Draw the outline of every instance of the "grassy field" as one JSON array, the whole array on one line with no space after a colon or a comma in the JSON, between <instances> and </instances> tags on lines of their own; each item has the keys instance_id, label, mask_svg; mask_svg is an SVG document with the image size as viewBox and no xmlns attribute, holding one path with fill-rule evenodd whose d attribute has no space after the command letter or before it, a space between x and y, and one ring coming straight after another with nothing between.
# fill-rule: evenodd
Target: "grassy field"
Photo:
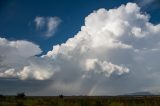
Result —
<instances>
[{"instance_id":1,"label":"grassy field","mask_svg":"<svg viewBox=\"0 0 160 106\"><path fill-rule=\"evenodd\" d=\"M75 96L53 97L30 97L28 96L24 97L6 96L2 96L4 97L0 97L0 106L160 106L160 96L116 96L112 97L104 96L100 96L96 97L92 96Z\"/></svg>"}]
</instances>

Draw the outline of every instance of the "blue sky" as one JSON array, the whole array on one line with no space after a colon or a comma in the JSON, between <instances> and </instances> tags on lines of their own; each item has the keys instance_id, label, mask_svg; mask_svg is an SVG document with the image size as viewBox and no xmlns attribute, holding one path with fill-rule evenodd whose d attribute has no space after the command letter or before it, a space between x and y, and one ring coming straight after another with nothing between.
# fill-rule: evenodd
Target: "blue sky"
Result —
<instances>
[{"instance_id":1,"label":"blue sky","mask_svg":"<svg viewBox=\"0 0 160 106\"><path fill-rule=\"evenodd\" d=\"M115 8L121 5L121 4L125 4L129 2L135 2L141 5L141 2L137 0L91 0L93 1L87 0L89 1L83 0L46 0L48 1L42 0L1 0L0 3L0 33L1 37L4 37L12 40L16 39L21 40L28 40L34 42L40 46L44 52L45 53L52 48L53 45L58 44L64 42L69 38L74 36L80 29L83 24L84 26L84 18L90 13L100 8L107 8L105 9ZM38 16L45 17L52 17L56 16L60 18L62 21L58 28L57 32L53 36L49 38L45 38L42 33L38 32L35 28L34 18ZM146 12L152 16L150 21L154 23L156 23L160 22L160 19L157 17L160 17L159 5L160 5L156 0L152 2L143 6L142 5L142 10Z\"/></svg>"},{"instance_id":2,"label":"blue sky","mask_svg":"<svg viewBox=\"0 0 160 106\"><path fill-rule=\"evenodd\" d=\"M29 95L58 95L62 93L65 95L117 95L143 91L158 94L160 93L160 80L159 76L160 50L160 2L157 0L33 0L0 0L0 94L14 94L18 92L25 92Z\"/></svg>"}]
</instances>

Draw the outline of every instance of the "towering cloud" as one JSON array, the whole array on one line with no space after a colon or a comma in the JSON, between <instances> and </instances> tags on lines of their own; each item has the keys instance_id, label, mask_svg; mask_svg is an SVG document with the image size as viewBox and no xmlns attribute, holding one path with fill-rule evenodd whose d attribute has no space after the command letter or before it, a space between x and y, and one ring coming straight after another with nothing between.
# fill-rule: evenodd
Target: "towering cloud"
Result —
<instances>
[{"instance_id":1,"label":"towering cloud","mask_svg":"<svg viewBox=\"0 0 160 106\"><path fill-rule=\"evenodd\" d=\"M104 95L105 94L120 94L129 92L151 90L158 90L160 78L158 77L160 68L159 64L160 60L159 58L160 48L160 24L155 25L149 22L149 15L141 12L139 7L134 3L128 3L117 8L108 10L102 8L88 15L85 19L85 25L81 27L81 29L73 38L69 38L65 43L58 45L54 45L52 50L47 52L47 54L40 57L36 56L37 54L41 53L39 46L27 41L9 41L5 39L1 39L0 44L0 64L1 62L0 76L5 78L9 78L16 77L20 79L35 79L42 80L49 79L53 81L48 84L47 88L42 92L54 91L54 94L58 94L60 92L71 95L72 94ZM40 18L41 21L37 21L37 28L41 28L43 25L43 19Z\"/></svg>"},{"instance_id":2,"label":"towering cloud","mask_svg":"<svg viewBox=\"0 0 160 106\"><path fill-rule=\"evenodd\" d=\"M160 80L156 74L159 73L158 69L160 68L158 64L159 63L158 54L160 51L159 47L160 35L159 37L160 29L160 24L154 25L149 22L149 15L141 12L139 7L134 3L129 3L126 5L122 5L118 8L107 10L102 8L88 15L85 19L85 25L81 27L81 31L78 32L74 37L69 39L64 43L60 45L53 46L53 50L48 52L44 57L50 59L59 64L61 69L60 73L62 74L61 79L56 79L59 80L56 84L52 84L54 89L60 88L64 91L72 93L75 90L70 87L76 86L76 93L86 91L89 95L114 94L122 93L155 89L158 85L159 86L157 82ZM69 81L65 82L66 78ZM69 87L65 89L64 86Z\"/></svg>"}]
</instances>

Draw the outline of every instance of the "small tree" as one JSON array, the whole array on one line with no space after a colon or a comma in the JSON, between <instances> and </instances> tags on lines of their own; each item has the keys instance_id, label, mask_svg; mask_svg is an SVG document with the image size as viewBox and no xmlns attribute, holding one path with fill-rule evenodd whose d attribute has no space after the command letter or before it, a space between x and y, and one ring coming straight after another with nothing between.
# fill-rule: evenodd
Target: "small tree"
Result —
<instances>
[{"instance_id":1,"label":"small tree","mask_svg":"<svg viewBox=\"0 0 160 106\"><path fill-rule=\"evenodd\" d=\"M1 94L0 95L0 100L5 98L5 96Z\"/></svg>"},{"instance_id":2,"label":"small tree","mask_svg":"<svg viewBox=\"0 0 160 106\"><path fill-rule=\"evenodd\" d=\"M3 98L5 96L1 94L0 93L0 98Z\"/></svg>"},{"instance_id":3,"label":"small tree","mask_svg":"<svg viewBox=\"0 0 160 106\"><path fill-rule=\"evenodd\" d=\"M59 94L59 98L63 99L61 98L65 97L61 94L60 96Z\"/></svg>"},{"instance_id":4,"label":"small tree","mask_svg":"<svg viewBox=\"0 0 160 106\"><path fill-rule=\"evenodd\" d=\"M16 97L19 98L24 98L25 97L25 93L23 91L22 93L18 93Z\"/></svg>"}]
</instances>

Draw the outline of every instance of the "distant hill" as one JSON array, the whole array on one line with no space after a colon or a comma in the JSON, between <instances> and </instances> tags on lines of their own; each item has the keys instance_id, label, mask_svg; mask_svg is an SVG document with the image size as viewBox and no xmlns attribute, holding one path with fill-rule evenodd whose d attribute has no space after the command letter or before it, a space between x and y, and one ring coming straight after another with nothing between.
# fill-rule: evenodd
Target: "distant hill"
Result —
<instances>
[{"instance_id":1,"label":"distant hill","mask_svg":"<svg viewBox=\"0 0 160 106\"><path fill-rule=\"evenodd\" d=\"M148 92L133 92L135 93L131 93L123 95L124 96L144 96L155 95L155 94Z\"/></svg>"}]
</instances>

